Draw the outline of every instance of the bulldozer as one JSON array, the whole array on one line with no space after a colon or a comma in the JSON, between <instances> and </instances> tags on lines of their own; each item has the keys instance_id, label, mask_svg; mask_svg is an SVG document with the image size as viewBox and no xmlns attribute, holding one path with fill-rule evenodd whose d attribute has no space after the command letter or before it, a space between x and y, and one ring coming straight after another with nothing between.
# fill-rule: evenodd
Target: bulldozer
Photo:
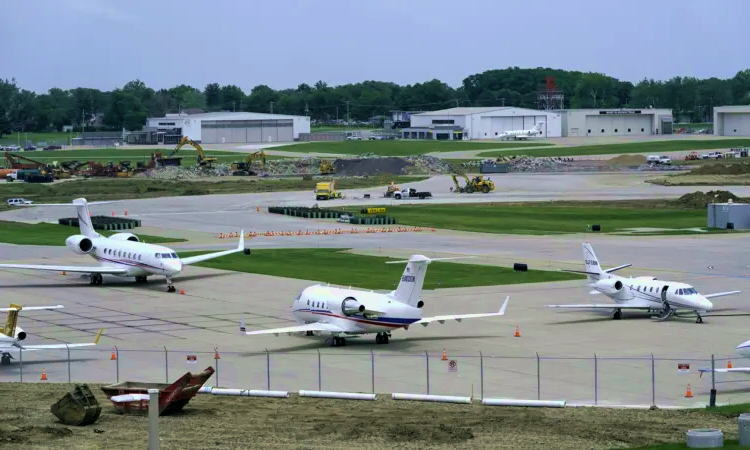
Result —
<instances>
[{"instance_id":1,"label":"bulldozer","mask_svg":"<svg viewBox=\"0 0 750 450\"><path fill-rule=\"evenodd\" d=\"M260 150L262 151L252 153L247 156L244 161L240 162L235 162L230 165L232 171L232 175L239 176L245 176L254 175L258 174L252 169L252 160L259 158L261 161L261 170L265 173L266 165L266 157L264 151Z\"/></svg>"},{"instance_id":2,"label":"bulldozer","mask_svg":"<svg viewBox=\"0 0 750 450\"><path fill-rule=\"evenodd\" d=\"M393 197L394 193L402 191L399 185L394 184L394 182L391 182L388 187L384 195L385 198Z\"/></svg>"},{"instance_id":3,"label":"bulldozer","mask_svg":"<svg viewBox=\"0 0 750 450\"><path fill-rule=\"evenodd\" d=\"M321 175L325 175L334 174L335 172L335 168L333 164L330 160L321 159L319 168L320 170Z\"/></svg>"},{"instance_id":4,"label":"bulldozer","mask_svg":"<svg viewBox=\"0 0 750 450\"><path fill-rule=\"evenodd\" d=\"M495 183L489 179L484 179L483 175L476 176L470 179L466 174L462 174L466 182L465 185L461 186L455 174L451 174L455 187L450 188L452 192L461 193L472 193L477 192L488 193L495 190Z\"/></svg>"},{"instance_id":5,"label":"bulldozer","mask_svg":"<svg viewBox=\"0 0 750 450\"><path fill-rule=\"evenodd\" d=\"M182 158L172 156L176 153L185 145L191 145L198 153L198 166L203 167L210 167L213 163L217 161L217 157L206 157L202 147L197 143L185 136L183 136L173 151L166 157L162 156L161 152L156 152L152 154L152 160L155 165L159 167L172 166L180 166Z\"/></svg>"}]
</instances>

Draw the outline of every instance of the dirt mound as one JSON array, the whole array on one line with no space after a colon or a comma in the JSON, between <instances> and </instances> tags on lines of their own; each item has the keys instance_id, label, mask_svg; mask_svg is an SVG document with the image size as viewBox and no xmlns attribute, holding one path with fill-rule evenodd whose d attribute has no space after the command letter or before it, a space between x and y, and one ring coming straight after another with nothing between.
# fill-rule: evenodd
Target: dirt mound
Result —
<instances>
[{"instance_id":1,"label":"dirt mound","mask_svg":"<svg viewBox=\"0 0 750 450\"><path fill-rule=\"evenodd\" d=\"M717 190L718 191L710 191L705 193L701 191L686 194L671 203L682 207L695 209L702 208L706 208L708 203L725 203L731 200L735 202L742 200L730 192Z\"/></svg>"},{"instance_id":2,"label":"dirt mound","mask_svg":"<svg viewBox=\"0 0 750 450\"><path fill-rule=\"evenodd\" d=\"M611 166L639 166L647 163L647 159L644 155L640 155L621 155L610 159L606 162Z\"/></svg>"},{"instance_id":3,"label":"dirt mound","mask_svg":"<svg viewBox=\"0 0 750 450\"><path fill-rule=\"evenodd\" d=\"M33 426L30 425L26 426L12 427L8 429L0 429L0 446L4 443L13 443L46 444L53 440L72 436L73 432L69 428L44 426Z\"/></svg>"},{"instance_id":4,"label":"dirt mound","mask_svg":"<svg viewBox=\"0 0 750 450\"><path fill-rule=\"evenodd\" d=\"M713 164L707 164L696 168L689 172L689 174L696 175L741 175L750 173L750 163L725 164L719 163L715 163Z\"/></svg>"},{"instance_id":5,"label":"dirt mound","mask_svg":"<svg viewBox=\"0 0 750 450\"><path fill-rule=\"evenodd\" d=\"M402 158L392 157L386 158L348 159L337 159L334 163L334 167L337 175L342 176L351 176L374 175L381 173L391 174L396 175L404 173L404 169L414 164Z\"/></svg>"}]
</instances>

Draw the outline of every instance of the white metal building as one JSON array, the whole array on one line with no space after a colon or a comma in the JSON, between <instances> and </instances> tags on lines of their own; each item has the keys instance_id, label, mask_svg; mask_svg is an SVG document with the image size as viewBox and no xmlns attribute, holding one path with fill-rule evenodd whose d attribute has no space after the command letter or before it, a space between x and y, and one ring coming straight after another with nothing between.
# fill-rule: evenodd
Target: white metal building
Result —
<instances>
[{"instance_id":1,"label":"white metal building","mask_svg":"<svg viewBox=\"0 0 750 450\"><path fill-rule=\"evenodd\" d=\"M291 142L298 139L300 133L310 133L310 118L306 116L299 116L245 112L214 112L191 115L185 114L168 114L164 117L158 118L148 118L146 128L162 130L180 129L182 136L187 136L194 141L205 144L280 142Z\"/></svg>"},{"instance_id":2,"label":"white metal building","mask_svg":"<svg viewBox=\"0 0 750 450\"><path fill-rule=\"evenodd\" d=\"M533 128L538 122L543 122L541 137L561 137L561 112L543 111L512 107L458 107L442 110L425 112L411 115L410 127L401 130L402 137L408 139L434 139L447 140L478 139L491 139L496 138L505 131L526 130Z\"/></svg>"},{"instance_id":3,"label":"white metal building","mask_svg":"<svg viewBox=\"0 0 750 450\"><path fill-rule=\"evenodd\" d=\"M723 106L714 108L713 127L714 135L721 136L750 136L750 105L742 105L738 106Z\"/></svg>"},{"instance_id":4,"label":"white metal building","mask_svg":"<svg viewBox=\"0 0 750 450\"><path fill-rule=\"evenodd\" d=\"M667 134L672 134L672 109L572 109L562 111L562 135L566 137L587 136L629 136Z\"/></svg>"}]
</instances>

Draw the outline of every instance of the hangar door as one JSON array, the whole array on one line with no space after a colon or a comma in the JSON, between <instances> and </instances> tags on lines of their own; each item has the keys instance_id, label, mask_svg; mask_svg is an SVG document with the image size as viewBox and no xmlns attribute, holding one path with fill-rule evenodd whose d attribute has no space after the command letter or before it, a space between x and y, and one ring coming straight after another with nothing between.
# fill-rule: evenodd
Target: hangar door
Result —
<instances>
[{"instance_id":1,"label":"hangar door","mask_svg":"<svg viewBox=\"0 0 750 450\"><path fill-rule=\"evenodd\" d=\"M652 135L651 116L647 115L623 115L619 116L613 115L598 115L594 116L586 116L586 123L585 136L616 136L620 135L624 136L635 135Z\"/></svg>"},{"instance_id":2,"label":"hangar door","mask_svg":"<svg viewBox=\"0 0 750 450\"><path fill-rule=\"evenodd\" d=\"M546 117L544 116L513 116L511 117L495 117L483 118L483 120L490 119L490 130L488 137L494 137L498 136L504 132L510 131L527 130L532 129L538 122L546 122ZM543 134L540 136L546 136L546 123L542 127Z\"/></svg>"},{"instance_id":3,"label":"hangar door","mask_svg":"<svg viewBox=\"0 0 750 450\"><path fill-rule=\"evenodd\" d=\"M255 143L264 142L289 142L293 141L293 123L292 119L284 119L280 120L245 120L223 121L203 121L201 127L202 138L201 142L205 144Z\"/></svg>"},{"instance_id":4,"label":"hangar door","mask_svg":"<svg viewBox=\"0 0 750 450\"><path fill-rule=\"evenodd\" d=\"M723 135L728 136L750 136L750 114L746 113L723 113Z\"/></svg>"}]
</instances>

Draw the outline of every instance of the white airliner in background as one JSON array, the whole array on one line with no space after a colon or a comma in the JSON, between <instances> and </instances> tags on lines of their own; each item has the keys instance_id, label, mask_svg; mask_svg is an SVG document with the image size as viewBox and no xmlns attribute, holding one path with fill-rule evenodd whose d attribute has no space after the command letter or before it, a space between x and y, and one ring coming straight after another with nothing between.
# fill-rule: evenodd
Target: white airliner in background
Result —
<instances>
[{"instance_id":1,"label":"white airliner in background","mask_svg":"<svg viewBox=\"0 0 750 450\"><path fill-rule=\"evenodd\" d=\"M376 334L376 344L387 344L393 330L402 328L408 330L409 326L418 324L426 327L433 322L443 323L449 320L461 321L466 319L504 315L509 298L506 298L499 312L475 314L449 315L422 318L422 309L424 305L421 296L427 265L434 261L460 258L428 258L422 255L412 255L408 261L390 261L386 263L407 263L397 289L386 294L370 291L335 287L318 284L305 289L297 295L292 305L294 318L302 325L274 329L251 331L245 331L244 318L240 325L240 331L248 335L270 334L279 335L305 332L309 336L317 335L332 336L331 345L336 346L345 346L347 337L355 337L366 334Z\"/></svg>"},{"instance_id":2,"label":"white airliner in background","mask_svg":"<svg viewBox=\"0 0 750 450\"><path fill-rule=\"evenodd\" d=\"M546 122L538 122L532 129L526 130L517 130L507 131L500 134L499 137L500 140L507 140L511 139L516 140L526 140L532 137L540 136L543 134L542 125Z\"/></svg>"},{"instance_id":3,"label":"white airliner in background","mask_svg":"<svg viewBox=\"0 0 750 450\"><path fill-rule=\"evenodd\" d=\"M10 304L10 308L0 308L0 312L9 312L5 326L0 333L0 365L9 365L13 358L9 351L33 351L51 349L61 349L81 347L98 345L99 340L104 330L101 328L93 343L63 344L39 345L26 345L21 343L26 339L27 334L21 327L17 325L19 312L22 310L26 311L35 310L50 310L63 308L63 305L34 307L28 307L24 308L20 305L14 304Z\"/></svg>"},{"instance_id":4,"label":"white airliner in background","mask_svg":"<svg viewBox=\"0 0 750 450\"><path fill-rule=\"evenodd\" d=\"M34 204L27 207L52 206L64 206L71 205L76 207L81 234L68 237L65 242L69 249L79 255L88 255L94 258L100 265L94 266L32 265L18 264L0 264L0 269L7 268L90 273L91 285L102 285L102 274L108 274L123 277L135 277L136 282L145 284L148 276L157 275L165 276L168 284L168 292L176 292L171 278L180 273L184 266L235 253L244 250L244 231L240 233L239 246L235 249L180 259L176 252L168 247L141 242L137 236L131 233L116 233L108 237L103 236L95 231L90 218L88 205L104 204L113 202L97 202L87 203L84 198L74 199L71 204Z\"/></svg>"},{"instance_id":5,"label":"white airliner in background","mask_svg":"<svg viewBox=\"0 0 750 450\"><path fill-rule=\"evenodd\" d=\"M750 367L733 367L731 368L714 368L713 370L709 368L705 369L698 369L701 374L708 372L723 373L739 373L750 374ZM750 339L738 345L735 349L738 355L744 358L750 358Z\"/></svg>"},{"instance_id":6,"label":"white airliner in background","mask_svg":"<svg viewBox=\"0 0 750 450\"><path fill-rule=\"evenodd\" d=\"M609 309L614 311L613 318L618 321L621 317L621 311L629 309L660 313L657 317L661 322L673 315L677 317L676 310L687 310L696 315L696 323L702 323L701 314L712 310L714 304L708 299L741 293L741 291L734 291L703 295L691 286L684 283L661 280L648 276L626 278L610 274L615 271L632 266L627 264L602 271L592 246L588 243L582 243L585 271L568 270L564 271L586 274L590 282L588 286L594 288L591 294L603 294L616 302L612 304L592 304L550 305L546 306L553 308Z\"/></svg>"}]
</instances>

